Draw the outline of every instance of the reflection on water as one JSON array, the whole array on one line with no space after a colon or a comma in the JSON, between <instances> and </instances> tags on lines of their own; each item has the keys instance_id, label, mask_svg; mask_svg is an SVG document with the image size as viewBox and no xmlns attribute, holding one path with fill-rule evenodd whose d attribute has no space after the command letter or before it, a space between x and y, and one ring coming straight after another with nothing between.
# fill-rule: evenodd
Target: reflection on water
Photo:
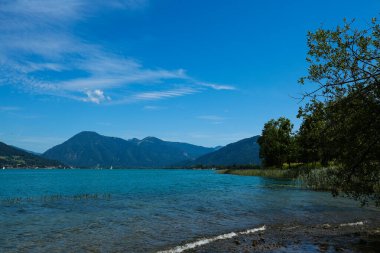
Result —
<instances>
[{"instance_id":1,"label":"reflection on water","mask_svg":"<svg viewBox=\"0 0 380 253\"><path fill-rule=\"evenodd\" d=\"M173 246L205 236L210 236L254 227L265 224L287 222L319 223L334 222L344 223L348 221L376 219L379 213L375 210L358 208L357 203L344 199L334 199L327 193L315 192L296 189L290 181L217 174L213 171L184 170L0 170L0 248L6 252L32 252L69 251L78 252L99 251L148 252Z\"/></svg>"}]
</instances>

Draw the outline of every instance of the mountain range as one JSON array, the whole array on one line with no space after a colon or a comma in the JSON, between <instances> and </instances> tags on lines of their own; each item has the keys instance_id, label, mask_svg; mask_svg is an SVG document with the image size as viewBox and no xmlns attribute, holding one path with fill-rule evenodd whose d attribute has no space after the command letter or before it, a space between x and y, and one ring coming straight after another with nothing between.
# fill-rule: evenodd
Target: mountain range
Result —
<instances>
[{"instance_id":1,"label":"mountain range","mask_svg":"<svg viewBox=\"0 0 380 253\"><path fill-rule=\"evenodd\" d=\"M193 160L207 153L214 151L214 149L189 144L185 143L164 141L154 137L147 137L141 140L137 139L126 140L119 138L103 136L94 132L85 131L78 134L63 143L48 150L41 155L46 158L58 160L73 167L103 167L138 168L166 167L185 160Z\"/></svg>"},{"instance_id":2,"label":"mountain range","mask_svg":"<svg viewBox=\"0 0 380 253\"><path fill-rule=\"evenodd\" d=\"M241 140L223 147L209 148L186 143L165 141L154 137L147 137L140 140L135 138L129 140L113 137L104 136L94 132L84 131L75 135L63 143L49 149L40 156L26 152L20 149L14 148L13 152L13 156L18 156L19 152L23 152L24 157L33 157L34 161L28 166L28 162L23 163L27 167L33 167L38 159L41 164L53 163L54 160L57 166L61 166L64 164L68 166L82 168L107 168L111 167L116 168L152 168L175 167L193 167L199 165L212 166L242 164L260 164L259 153L259 146L257 143L258 136L253 137ZM0 148L0 160L3 156L3 152ZM5 144L8 147L12 147Z\"/></svg>"},{"instance_id":3,"label":"mountain range","mask_svg":"<svg viewBox=\"0 0 380 253\"><path fill-rule=\"evenodd\" d=\"M64 167L64 165L60 162L44 158L40 156L18 148L8 145L0 141L0 167L7 167L11 168L22 167L37 167L41 168L50 167Z\"/></svg>"}]
</instances>

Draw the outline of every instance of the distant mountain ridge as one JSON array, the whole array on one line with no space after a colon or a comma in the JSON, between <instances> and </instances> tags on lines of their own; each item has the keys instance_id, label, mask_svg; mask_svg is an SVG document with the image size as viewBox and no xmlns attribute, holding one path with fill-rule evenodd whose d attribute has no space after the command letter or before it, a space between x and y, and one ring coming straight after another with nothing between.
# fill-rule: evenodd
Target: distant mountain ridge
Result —
<instances>
[{"instance_id":1,"label":"distant mountain ridge","mask_svg":"<svg viewBox=\"0 0 380 253\"><path fill-rule=\"evenodd\" d=\"M164 141L154 137L147 137L141 140L134 138L135 139L125 140L120 138L103 136L97 133L88 131L84 131L72 137L63 143L48 150L41 155L8 145L0 142L0 167L63 167L67 166L89 168L100 167L105 168L109 167L120 168L145 168L180 167L193 167L199 165L205 166L234 165L260 165L259 152L260 147L257 142L259 136L244 139L223 147L208 148L186 143Z\"/></svg>"},{"instance_id":2,"label":"distant mountain ridge","mask_svg":"<svg viewBox=\"0 0 380 253\"><path fill-rule=\"evenodd\" d=\"M212 148L208 148L185 143L164 141L154 137L147 137L141 140L137 139L125 140L120 138L103 136L97 133L88 131L84 131L72 137L63 143L52 148L43 153L42 156L49 159L54 159L74 167L107 167L112 166L116 168L144 168L165 167L170 166L184 160L193 160L215 150Z\"/></svg>"},{"instance_id":3,"label":"distant mountain ridge","mask_svg":"<svg viewBox=\"0 0 380 253\"><path fill-rule=\"evenodd\" d=\"M244 139L227 145L213 152L204 155L198 158L193 161L188 162L188 164L193 166L196 165L210 166L215 165L215 166L220 165L260 165L260 161L259 154L260 147L257 141L260 136L255 136L253 137Z\"/></svg>"},{"instance_id":4,"label":"distant mountain ridge","mask_svg":"<svg viewBox=\"0 0 380 253\"><path fill-rule=\"evenodd\" d=\"M64 167L64 165L57 161L47 159L31 153L23 150L19 148L8 145L0 141L0 167L15 168L19 167L21 168L28 167L26 168L35 167L43 168L48 167Z\"/></svg>"}]
</instances>

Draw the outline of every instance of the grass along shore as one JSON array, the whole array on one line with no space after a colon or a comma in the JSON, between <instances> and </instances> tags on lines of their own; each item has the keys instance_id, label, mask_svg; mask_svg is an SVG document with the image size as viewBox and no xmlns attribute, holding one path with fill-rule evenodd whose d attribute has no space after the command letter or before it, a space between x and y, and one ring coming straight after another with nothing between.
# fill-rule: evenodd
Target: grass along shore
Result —
<instances>
[{"instance_id":1,"label":"grass along shore","mask_svg":"<svg viewBox=\"0 0 380 253\"><path fill-rule=\"evenodd\" d=\"M239 166L233 165L235 166L225 167L219 168L219 174L230 174L244 176L258 176L272 178L277 179L275 178L282 179L296 179L303 175L308 174L312 171L318 169L322 169L322 167L319 163L313 164L292 163L290 164L283 164L283 168L271 167L265 168L258 165L243 166Z\"/></svg>"},{"instance_id":2,"label":"grass along shore","mask_svg":"<svg viewBox=\"0 0 380 253\"><path fill-rule=\"evenodd\" d=\"M271 178L286 179L296 179L299 175L299 174L298 170L286 169L225 169L217 171L220 174L230 174L244 176L258 176Z\"/></svg>"},{"instance_id":3,"label":"grass along shore","mask_svg":"<svg viewBox=\"0 0 380 253\"><path fill-rule=\"evenodd\" d=\"M300 165L291 167L287 166L281 169L279 168L266 168L240 169L231 168L221 169L217 172L220 174L229 174L243 176L257 176L270 178L277 179L286 179L297 180L300 186L314 190L321 191L331 191L338 180L335 173L338 169L338 167L333 165L329 167L323 167L319 165L310 166Z\"/></svg>"}]
</instances>

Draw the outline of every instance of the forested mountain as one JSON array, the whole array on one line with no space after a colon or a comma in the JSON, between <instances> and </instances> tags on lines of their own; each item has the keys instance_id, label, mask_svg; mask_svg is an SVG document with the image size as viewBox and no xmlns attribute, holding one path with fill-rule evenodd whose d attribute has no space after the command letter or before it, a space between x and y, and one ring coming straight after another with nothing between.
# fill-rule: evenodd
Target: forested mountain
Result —
<instances>
[{"instance_id":1,"label":"forested mountain","mask_svg":"<svg viewBox=\"0 0 380 253\"><path fill-rule=\"evenodd\" d=\"M63 167L63 164L57 161L47 159L31 153L25 151L19 148L8 145L4 143L0 142L0 167L14 168L19 167L21 168L26 167L30 168L31 167Z\"/></svg>"},{"instance_id":2,"label":"forested mountain","mask_svg":"<svg viewBox=\"0 0 380 253\"><path fill-rule=\"evenodd\" d=\"M259 136L255 136L253 137L244 139L221 148L211 153L206 154L194 160L189 162L189 164L194 165L232 165L236 164L243 165L253 164L260 165L259 150L259 146L257 142Z\"/></svg>"},{"instance_id":3,"label":"forested mountain","mask_svg":"<svg viewBox=\"0 0 380 253\"><path fill-rule=\"evenodd\" d=\"M74 136L65 142L46 151L43 155L44 158L55 159L71 166L80 167L99 167L130 168L159 167L170 166L184 160L193 160L204 154L214 151L214 149L184 143L164 141L154 137L148 137L141 140L137 139L126 140L119 138L103 136L94 132L84 131Z\"/></svg>"}]
</instances>

